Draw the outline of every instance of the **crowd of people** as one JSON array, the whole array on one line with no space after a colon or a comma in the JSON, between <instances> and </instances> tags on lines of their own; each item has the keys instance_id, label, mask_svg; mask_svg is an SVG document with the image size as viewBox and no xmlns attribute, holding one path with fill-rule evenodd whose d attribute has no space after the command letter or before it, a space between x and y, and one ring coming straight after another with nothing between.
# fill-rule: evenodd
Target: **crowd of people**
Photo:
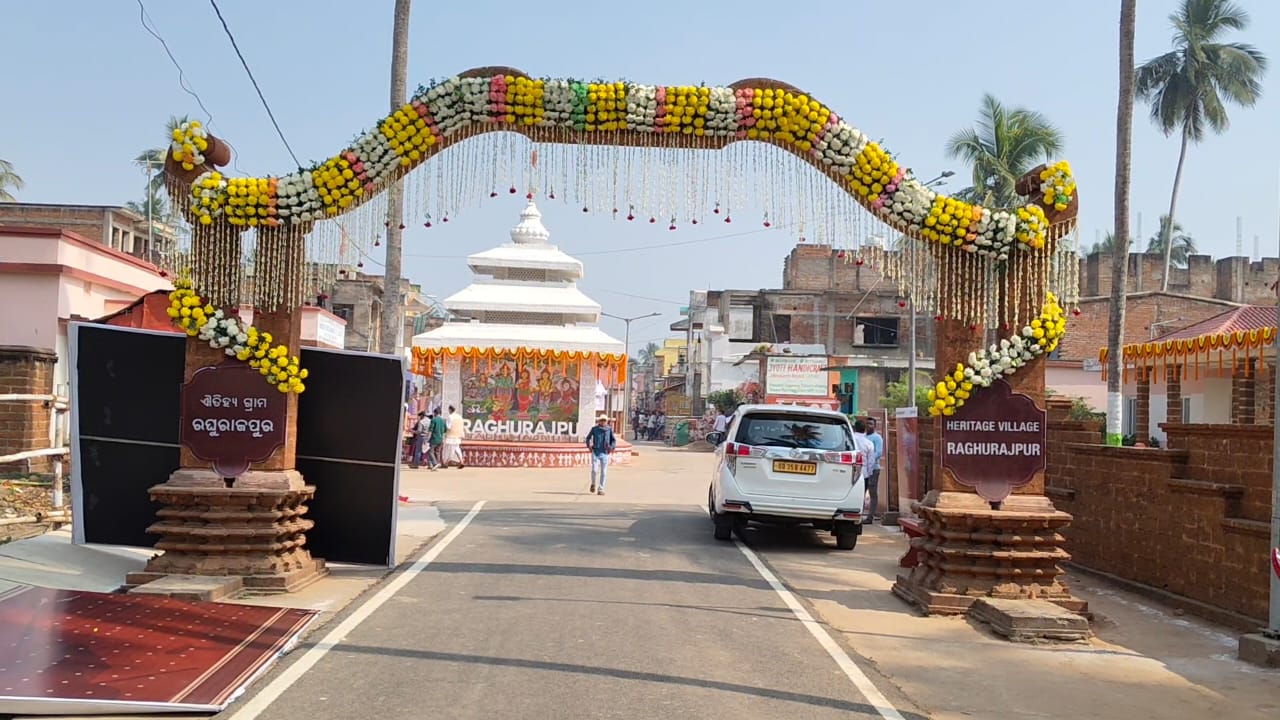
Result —
<instances>
[{"instance_id":1,"label":"crowd of people","mask_svg":"<svg viewBox=\"0 0 1280 720\"><path fill-rule=\"evenodd\" d=\"M651 441L664 439L666 418L665 412L661 410L651 411L636 409L632 415L632 427L635 440L646 440Z\"/></svg>"}]
</instances>

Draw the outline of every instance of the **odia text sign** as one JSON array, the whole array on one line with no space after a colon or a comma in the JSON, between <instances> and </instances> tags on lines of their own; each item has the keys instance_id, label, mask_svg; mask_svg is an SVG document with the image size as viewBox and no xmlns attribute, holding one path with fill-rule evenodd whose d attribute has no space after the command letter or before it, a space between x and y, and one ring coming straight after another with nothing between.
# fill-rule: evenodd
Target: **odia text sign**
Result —
<instances>
[{"instance_id":1,"label":"odia text sign","mask_svg":"<svg viewBox=\"0 0 1280 720\"><path fill-rule=\"evenodd\" d=\"M1001 502L1015 489L1030 483L1037 473L1045 470L1047 443L1046 414L1029 396L1014 393L1006 380L998 379L989 387L975 394L953 416L944 416L942 420L942 466L951 472L958 484L974 488L979 496L990 502Z\"/></svg>"},{"instance_id":2,"label":"odia text sign","mask_svg":"<svg viewBox=\"0 0 1280 720\"><path fill-rule=\"evenodd\" d=\"M199 369L182 389L181 398L182 410L180 440L195 456L212 464L215 471L223 478L237 477L248 471L251 463L266 460L285 442L287 397L265 382L260 373L244 363L234 362Z\"/></svg>"}]
</instances>

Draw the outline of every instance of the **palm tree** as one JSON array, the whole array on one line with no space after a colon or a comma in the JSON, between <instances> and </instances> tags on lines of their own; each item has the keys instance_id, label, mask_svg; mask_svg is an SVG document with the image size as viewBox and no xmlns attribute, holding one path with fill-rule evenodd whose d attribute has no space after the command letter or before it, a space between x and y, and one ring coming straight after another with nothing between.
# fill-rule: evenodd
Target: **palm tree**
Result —
<instances>
[{"instance_id":1,"label":"palm tree","mask_svg":"<svg viewBox=\"0 0 1280 720\"><path fill-rule=\"evenodd\" d=\"M153 193L165 191L165 179L162 171L169 149L167 142L165 146L148 148L138 153L133 160L134 164L141 168L150 175L150 183ZM171 116L166 124L166 137L171 137L173 131L190 120L189 116Z\"/></svg>"},{"instance_id":2,"label":"palm tree","mask_svg":"<svg viewBox=\"0 0 1280 720\"><path fill-rule=\"evenodd\" d=\"M15 202L16 198L9 190L20 191L25 187L25 182L17 173L13 165L8 161L0 159L0 202Z\"/></svg>"},{"instance_id":3,"label":"palm tree","mask_svg":"<svg viewBox=\"0 0 1280 720\"><path fill-rule=\"evenodd\" d=\"M983 94L977 126L957 131L948 142L946 148L947 156L968 162L972 167L972 186L957 194L969 200L986 206L1006 207L1019 204L1019 197L1015 189L1018 179L1038 164L1060 152L1064 144L1062 133L1042 114L1022 107L1007 108L991 94Z\"/></svg>"},{"instance_id":4,"label":"palm tree","mask_svg":"<svg viewBox=\"0 0 1280 720\"><path fill-rule=\"evenodd\" d=\"M378 340L379 351L386 354L399 354L399 329L403 324L403 298L400 292L402 273L403 214L404 210L403 185L396 180L387 191L388 207L386 226L386 247L384 263L384 287L394 290L382 309L382 331ZM390 84L390 108L393 112L407 102L407 84L409 25L411 13L411 0L395 0L394 6Z\"/></svg>"},{"instance_id":5,"label":"palm tree","mask_svg":"<svg viewBox=\"0 0 1280 720\"><path fill-rule=\"evenodd\" d=\"M1123 340L1128 262L1130 205L1132 120L1135 95L1134 46L1136 18L1136 0L1121 0L1119 50L1119 97L1117 105L1114 198L1114 229L1112 235L1112 270L1111 303L1108 328L1106 441L1107 445L1120 446L1123 441L1123 410L1121 350Z\"/></svg>"},{"instance_id":6,"label":"palm tree","mask_svg":"<svg viewBox=\"0 0 1280 720\"><path fill-rule=\"evenodd\" d=\"M1173 219L1188 145L1201 142L1207 129L1218 135L1230 126L1225 104L1230 103L1246 108L1254 106L1262 92L1261 79L1267 64L1266 55L1249 44L1217 42L1229 31L1247 29L1250 20L1247 12L1228 0L1183 0L1180 8L1169 17L1174 29L1173 50L1150 60L1137 69L1136 94L1149 103L1152 122L1167 136L1178 130L1181 134L1181 147L1171 193L1168 216ZM1172 244L1166 242L1163 289L1167 291Z\"/></svg>"},{"instance_id":7,"label":"palm tree","mask_svg":"<svg viewBox=\"0 0 1280 720\"><path fill-rule=\"evenodd\" d=\"M1160 230L1149 239L1146 250L1147 254L1165 255L1170 258L1172 264L1181 267L1186 267L1189 261L1189 257L1197 252L1197 248L1194 238L1186 233L1180 224L1174 222L1171 231L1166 227L1168 223L1168 216L1161 216L1160 223ZM1165 239L1169 237L1172 241L1172 249L1166 253Z\"/></svg>"},{"instance_id":8,"label":"palm tree","mask_svg":"<svg viewBox=\"0 0 1280 720\"><path fill-rule=\"evenodd\" d=\"M649 342L638 352L638 360L641 365L650 365L657 357L656 353L661 349L659 345L654 342Z\"/></svg>"},{"instance_id":9,"label":"palm tree","mask_svg":"<svg viewBox=\"0 0 1280 720\"><path fill-rule=\"evenodd\" d=\"M164 195L159 192L154 188L150 188L146 197L141 201L130 201L125 204L126 208L145 218L159 222L165 222L170 220L170 207Z\"/></svg>"},{"instance_id":10,"label":"palm tree","mask_svg":"<svg viewBox=\"0 0 1280 720\"><path fill-rule=\"evenodd\" d=\"M1107 232L1100 241L1094 243L1088 252L1089 256L1104 254L1109 255L1114 254L1115 244L1115 237L1113 232Z\"/></svg>"}]
</instances>

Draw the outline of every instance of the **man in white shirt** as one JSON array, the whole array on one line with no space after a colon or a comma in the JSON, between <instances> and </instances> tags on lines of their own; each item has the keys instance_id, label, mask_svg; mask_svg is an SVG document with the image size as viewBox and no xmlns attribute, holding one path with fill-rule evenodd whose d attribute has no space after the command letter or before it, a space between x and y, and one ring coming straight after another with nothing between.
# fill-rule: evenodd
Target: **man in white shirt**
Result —
<instances>
[{"instance_id":1,"label":"man in white shirt","mask_svg":"<svg viewBox=\"0 0 1280 720\"><path fill-rule=\"evenodd\" d=\"M465 424L462 416L452 404L448 409L448 414L446 418L446 430L443 448L442 466L446 468L456 463L456 467L461 470L464 466L464 458L462 450L462 441L465 436Z\"/></svg>"},{"instance_id":2,"label":"man in white shirt","mask_svg":"<svg viewBox=\"0 0 1280 720\"><path fill-rule=\"evenodd\" d=\"M876 461L876 453L875 446L866 434L866 427L862 420L856 420L853 424L853 432L854 448L862 457L861 478L864 482L864 504L866 500L866 483L869 479L873 467ZM874 509L873 507L870 512L864 515L864 521L872 516Z\"/></svg>"},{"instance_id":3,"label":"man in white shirt","mask_svg":"<svg viewBox=\"0 0 1280 720\"><path fill-rule=\"evenodd\" d=\"M720 433L721 442L725 441L724 435L726 432L728 424L728 419L722 410L718 410L717 415L715 419L713 428L715 432Z\"/></svg>"}]
</instances>

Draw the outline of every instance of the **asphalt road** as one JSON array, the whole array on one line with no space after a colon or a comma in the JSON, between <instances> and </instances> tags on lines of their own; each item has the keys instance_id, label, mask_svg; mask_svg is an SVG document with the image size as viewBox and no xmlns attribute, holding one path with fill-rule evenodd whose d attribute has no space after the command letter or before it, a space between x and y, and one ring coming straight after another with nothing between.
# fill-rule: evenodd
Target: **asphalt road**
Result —
<instances>
[{"instance_id":1,"label":"asphalt road","mask_svg":"<svg viewBox=\"0 0 1280 720\"><path fill-rule=\"evenodd\" d=\"M734 544L713 541L706 516L691 508L576 503L544 505L487 504L440 553L254 716L269 720L317 720L321 718L622 718L838 718L881 717L829 653ZM306 655L314 640L288 656L272 676L280 676ZM241 720L252 693L223 714ZM253 690L271 686L271 676Z\"/></svg>"}]
</instances>

